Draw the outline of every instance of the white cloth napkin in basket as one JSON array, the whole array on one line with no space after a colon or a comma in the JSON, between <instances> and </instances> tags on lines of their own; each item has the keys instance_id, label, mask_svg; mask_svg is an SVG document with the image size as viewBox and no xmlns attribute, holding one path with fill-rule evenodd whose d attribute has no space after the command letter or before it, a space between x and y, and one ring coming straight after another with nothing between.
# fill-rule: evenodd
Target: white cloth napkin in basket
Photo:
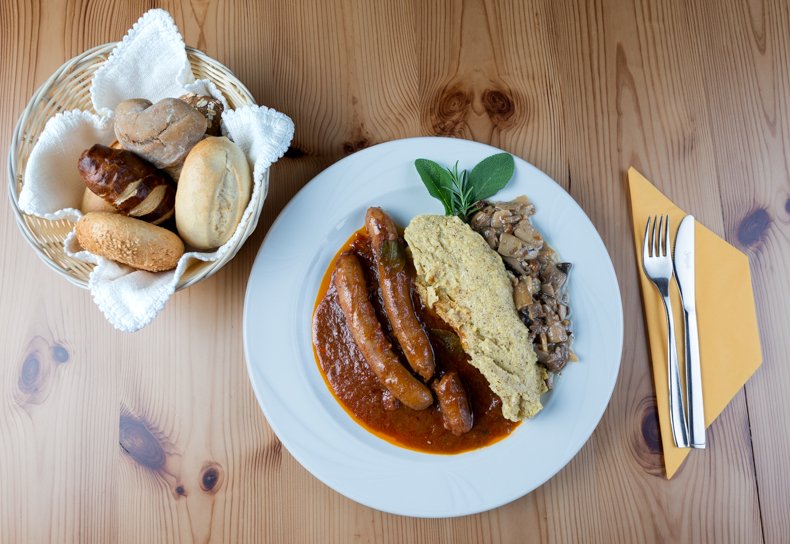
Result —
<instances>
[{"instance_id":1,"label":"white cloth napkin in basket","mask_svg":"<svg viewBox=\"0 0 790 544\"><path fill-rule=\"evenodd\" d=\"M66 219L76 222L82 215L80 207L85 185L76 166L82 151L98 143L109 145L114 139L112 115L118 103L131 98L146 98L154 103L166 97L176 98L190 92L212 96L222 101L225 107L222 117L223 130L242 150L252 166L254 184L252 197L234 234L228 242L213 252L185 252L175 269L158 273L140 271L91 254L81 248L72 231L64 242L66 253L72 257L97 264L89 278L89 287L96 303L109 321L119 330L133 332L149 324L173 293L184 271L195 261L216 261L233 249L248 227L261 200L266 197L268 186L263 177L268 167L285 153L293 136L294 126L290 118L272 109L259 106L244 106L231 111L226 100L211 80L195 80L189 63L183 40L171 16L165 11L155 8L142 16L112 53L108 60L95 74L90 91L93 107L98 114L78 110L56 114L46 125L28 160L18 206L25 213L51 220Z\"/></svg>"}]
</instances>

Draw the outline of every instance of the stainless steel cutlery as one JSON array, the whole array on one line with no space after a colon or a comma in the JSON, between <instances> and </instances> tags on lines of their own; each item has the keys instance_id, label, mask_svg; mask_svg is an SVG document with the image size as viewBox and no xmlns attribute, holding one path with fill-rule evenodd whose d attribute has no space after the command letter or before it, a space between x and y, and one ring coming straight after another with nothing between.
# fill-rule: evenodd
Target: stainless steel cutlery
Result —
<instances>
[{"instance_id":1,"label":"stainless steel cutlery","mask_svg":"<svg viewBox=\"0 0 790 544\"><path fill-rule=\"evenodd\" d=\"M668 334L668 344L667 348L668 358L669 403L672 432L675 445L680 448L689 447L689 440L678 361L674 322L669 291L670 282L673 276L673 266L669 236L669 216L665 223L663 214L660 221L656 216L651 232L651 223L649 217L647 222L643 246L643 267L646 274L656 287L661 295L666 313Z\"/></svg>"},{"instance_id":2,"label":"stainless steel cutlery","mask_svg":"<svg viewBox=\"0 0 790 544\"><path fill-rule=\"evenodd\" d=\"M705 448L706 444L705 435L705 423L702 390L698 332L696 313L695 290L695 218L688 214L681 222L676 235L674 249L674 269L676 279L681 296L684 313L685 334L686 397L688 404L688 418L689 440L691 448Z\"/></svg>"},{"instance_id":3,"label":"stainless steel cutlery","mask_svg":"<svg viewBox=\"0 0 790 544\"><path fill-rule=\"evenodd\" d=\"M682 220L675 241L675 256L673 260L670 242L669 216L654 217L651 231L651 219L648 217L643 245L643 266L645 273L657 288L663 300L667 321L668 336L667 340L668 366L669 405L673 439L677 447L706 448L705 427L695 296L695 277L694 216L688 215ZM673 274L676 278L683 305L685 329L685 386L688 415L687 420L679 369L675 329L669 290Z\"/></svg>"}]
</instances>

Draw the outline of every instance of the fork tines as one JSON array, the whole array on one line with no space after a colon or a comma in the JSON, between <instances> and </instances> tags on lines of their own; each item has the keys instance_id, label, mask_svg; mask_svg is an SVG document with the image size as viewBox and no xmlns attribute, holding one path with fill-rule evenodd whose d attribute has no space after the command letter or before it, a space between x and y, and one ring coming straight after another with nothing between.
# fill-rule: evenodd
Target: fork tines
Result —
<instances>
[{"instance_id":1,"label":"fork tines","mask_svg":"<svg viewBox=\"0 0 790 544\"><path fill-rule=\"evenodd\" d=\"M667 214L666 224L664 222L664 214L659 217L657 214L653 223L653 230L649 238L651 242L650 253L647 252L648 236L651 224L651 218L648 216L644 240L645 247L644 252L651 257L660 256L666 256L670 255L669 217ZM656 254L656 225L658 225L658 248L661 253Z\"/></svg>"}]
</instances>

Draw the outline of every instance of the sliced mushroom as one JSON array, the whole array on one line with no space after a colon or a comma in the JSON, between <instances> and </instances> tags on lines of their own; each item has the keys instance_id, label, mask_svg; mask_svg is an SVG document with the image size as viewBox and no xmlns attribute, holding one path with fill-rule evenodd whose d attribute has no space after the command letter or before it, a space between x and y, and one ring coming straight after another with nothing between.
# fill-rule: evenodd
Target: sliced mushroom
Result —
<instances>
[{"instance_id":1,"label":"sliced mushroom","mask_svg":"<svg viewBox=\"0 0 790 544\"><path fill-rule=\"evenodd\" d=\"M542 292L552 297L555 293L553 287L550 283L544 283L542 284L541 285L541 292Z\"/></svg>"},{"instance_id":2,"label":"sliced mushroom","mask_svg":"<svg viewBox=\"0 0 790 544\"><path fill-rule=\"evenodd\" d=\"M497 202L493 205L500 209L506 209L511 211L524 210L526 214L530 215L534 214L534 206L524 194L511 201L505 202Z\"/></svg>"},{"instance_id":3,"label":"sliced mushroom","mask_svg":"<svg viewBox=\"0 0 790 544\"><path fill-rule=\"evenodd\" d=\"M529 318L534 320L545 315L542 305L539 303L532 303L527 306L527 313Z\"/></svg>"},{"instance_id":4,"label":"sliced mushroom","mask_svg":"<svg viewBox=\"0 0 790 544\"><path fill-rule=\"evenodd\" d=\"M503 233L500 238L499 246L497 250L501 255L515 257L521 259L529 259L537 257L537 251L530 247L517 237L511 234Z\"/></svg>"},{"instance_id":5,"label":"sliced mushroom","mask_svg":"<svg viewBox=\"0 0 790 544\"><path fill-rule=\"evenodd\" d=\"M483 236L486 241L492 249L497 250L499 242L496 230L492 228L488 228L482 231Z\"/></svg>"},{"instance_id":6,"label":"sliced mushroom","mask_svg":"<svg viewBox=\"0 0 790 544\"><path fill-rule=\"evenodd\" d=\"M514 301L517 310L521 310L532 303L532 296L528 284L531 285L531 281L525 281L522 279L514 286Z\"/></svg>"},{"instance_id":7,"label":"sliced mushroom","mask_svg":"<svg viewBox=\"0 0 790 544\"><path fill-rule=\"evenodd\" d=\"M504 202L502 201L494 203L494 206L499 209L503 209L511 211L515 211L523 208L530 204L518 200L520 199L515 199L515 200Z\"/></svg>"},{"instance_id":8,"label":"sliced mushroom","mask_svg":"<svg viewBox=\"0 0 790 544\"><path fill-rule=\"evenodd\" d=\"M552 294L561 292L561 288L565 285L567 278L566 274L561 271L553 264L549 264L541 275L542 281L551 285L553 292Z\"/></svg>"},{"instance_id":9,"label":"sliced mushroom","mask_svg":"<svg viewBox=\"0 0 790 544\"><path fill-rule=\"evenodd\" d=\"M486 213L481 210L473 215L470 221L470 225L474 230L478 230L484 227L490 226L491 214Z\"/></svg>"},{"instance_id":10,"label":"sliced mushroom","mask_svg":"<svg viewBox=\"0 0 790 544\"><path fill-rule=\"evenodd\" d=\"M517 223L521 221L523 216L519 215L509 215L507 216L503 216L501 220L506 225Z\"/></svg>"},{"instance_id":11,"label":"sliced mushroom","mask_svg":"<svg viewBox=\"0 0 790 544\"><path fill-rule=\"evenodd\" d=\"M567 341L568 337L566 332L565 327L562 322L557 321L549 326L548 333L548 340L553 343L559 343Z\"/></svg>"},{"instance_id":12,"label":"sliced mushroom","mask_svg":"<svg viewBox=\"0 0 790 544\"><path fill-rule=\"evenodd\" d=\"M554 372L562 370L568 361L568 350L566 344L559 344L549 355L549 359L545 364L547 370Z\"/></svg>"},{"instance_id":13,"label":"sliced mushroom","mask_svg":"<svg viewBox=\"0 0 790 544\"><path fill-rule=\"evenodd\" d=\"M532 277L533 284L532 291L533 296L540 292L541 288L541 284L539 279L535 277Z\"/></svg>"},{"instance_id":14,"label":"sliced mushroom","mask_svg":"<svg viewBox=\"0 0 790 544\"><path fill-rule=\"evenodd\" d=\"M544 245L544 241L542 237L534 228L528 218L524 218L518 225L513 234L527 244L531 249L538 250L542 249Z\"/></svg>"},{"instance_id":15,"label":"sliced mushroom","mask_svg":"<svg viewBox=\"0 0 790 544\"><path fill-rule=\"evenodd\" d=\"M503 228L505 224L504 218L511 216L511 212L507 210L498 210L493 213L490 223L492 227L497 228Z\"/></svg>"},{"instance_id":16,"label":"sliced mushroom","mask_svg":"<svg viewBox=\"0 0 790 544\"><path fill-rule=\"evenodd\" d=\"M550 359L550 355L546 352L539 349L535 349L535 352L537 357L537 361L540 363L544 364L548 363Z\"/></svg>"},{"instance_id":17,"label":"sliced mushroom","mask_svg":"<svg viewBox=\"0 0 790 544\"><path fill-rule=\"evenodd\" d=\"M511 257L503 256L503 261L511 268L518 273L523 275L528 276L529 272L523 267L518 259Z\"/></svg>"},{"instance_id":18,"label":"sliced mushroom","mask_svg":"<svg viewBox=\"0 0 790 544\"><path fill-rule=\"evenodd\" d=\"M564 262L560 263L557 263L556 266L559 270L567 276L569 273L572 267L572 263Z\"/></svg>"}]
</instances>

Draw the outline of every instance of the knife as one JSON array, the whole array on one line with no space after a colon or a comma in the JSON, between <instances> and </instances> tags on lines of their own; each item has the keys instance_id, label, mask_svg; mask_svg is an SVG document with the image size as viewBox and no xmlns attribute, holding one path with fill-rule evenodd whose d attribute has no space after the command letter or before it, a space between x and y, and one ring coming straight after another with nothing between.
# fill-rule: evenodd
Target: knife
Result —
<instances>
[{"instance_id":1,"label":"knife","mask_svg":"<svg viewBox=\"0 0 790 544\"><path fill-rule=\"evenodd\" d=\"M695 218L691 215L687 215L682 221L677 232L674 249L674 262L675 274L681 296L684 316L685 331L686 394L688 409L689 433L690 447L703 449L706 447L704 411L702 390L698 332L695 299Z\"/></svg>"}]
</instances>

